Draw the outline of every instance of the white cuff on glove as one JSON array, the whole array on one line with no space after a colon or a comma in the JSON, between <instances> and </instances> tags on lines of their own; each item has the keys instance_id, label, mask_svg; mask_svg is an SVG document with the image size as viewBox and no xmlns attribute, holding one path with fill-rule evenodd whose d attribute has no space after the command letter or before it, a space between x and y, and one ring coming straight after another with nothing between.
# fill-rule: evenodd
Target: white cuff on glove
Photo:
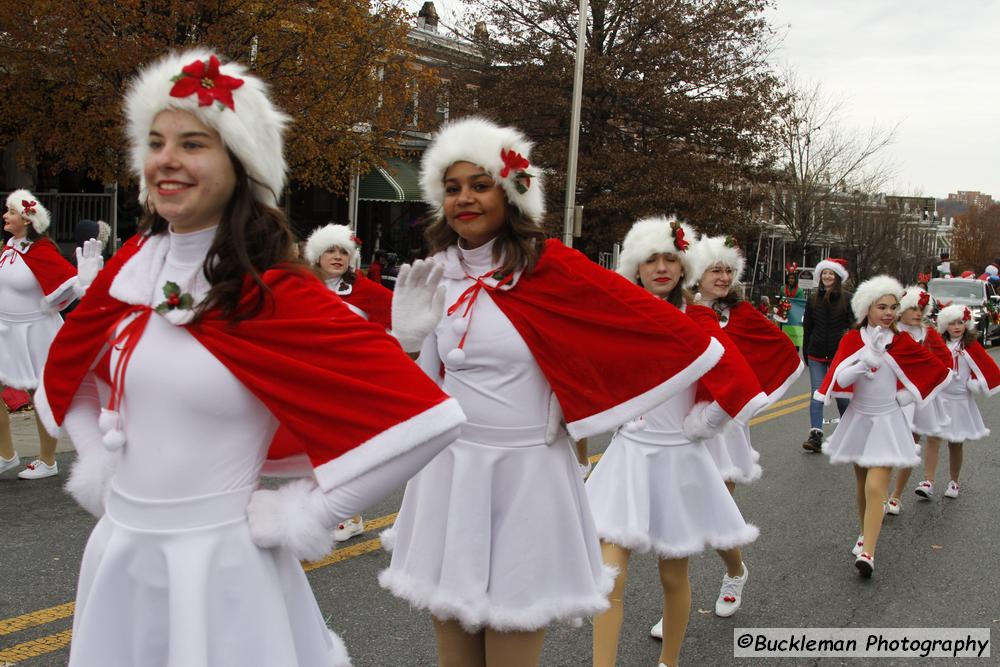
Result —
<instances>
[{"instance_id":1,"label":"white cuff on glove","mask_svg":"<svg viewBox=\"0 0 1000 667\"><path fill-rule=\"evenodd\" d=\"M967 382L967 387L970 392L980 394L984 393L983 383L979 379L973 378L969 378Z\"/></svg>"},{"instance_id":2,"label":"white cuff on glove","mask_svg":"<svg viewBox=\"0 0 1000 667\"><path fill-rule=\"evenodd\" d=\"M99 446L85 453L81 452L71 469L69 477L64 487L77 503L92 515L99 518L104 514L111 487L111 482L116 472L119 456L117 452L110 452Z\"/></svg>"},{"instance_id":3,"label":"white cuff on glove","mask_svg":"<svg viewBox=\"0 0 1000 667\"><path fill-rule=\"evenodd\" d=\"M915 403L915 398L910 391L905 389L900 389L902 390L897 391L896 396L897 403L902 407Z\"/></svg>"},{"instance_id":4,"label":"white cuff on glove","mask_svg":"<svg viewBox=\"0 0 1000 667\"><path fill-rule=\"evenodd\" d=\"M328 514L322 503L322 496L315 492L318 488L313 479L299 479L286 484L275 490L260 489L253 493L247 509L249 527L253 541L259 547L266 548L285 547L299 560L318 560L330 553L334 542L331 529L327 524Z\"/></svg>"},{"instance_id":5,"label":"white cuff on glove","mask_svg":"<svg viewBox=\"0 0 1000 667\"><path fill-rule=\"evenodd\" d=\"M728 416L724 413L717 402L709 403L702 402L694 405L690 413L685 417L682 428L684 435L693 442L710 438L718 432Z\"/></svg>"}]
</instances>

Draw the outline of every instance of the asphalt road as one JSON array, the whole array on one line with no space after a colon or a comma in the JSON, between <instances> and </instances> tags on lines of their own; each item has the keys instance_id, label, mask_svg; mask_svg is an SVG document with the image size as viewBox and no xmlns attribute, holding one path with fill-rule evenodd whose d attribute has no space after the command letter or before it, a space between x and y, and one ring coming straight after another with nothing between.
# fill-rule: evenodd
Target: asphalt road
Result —
<instances>
[{"instance_id":1,"label":"asphalt road","mask_svg":"<svg viewBox=\"0 0 1000 667\"><path fill-rule=\"evenodd\" d=\"M692 613L682 656L682 665L873 665L953 664L953 660L880 659L734 659L734 627L838 627L991 628L994 639L1000 626L1000 457L995 436L966 446L960 499L919 502L909 489L904 496L902 514L885 519L873 580L858 577L849 550L857 533L853 474L849 466L832 466L824 456L805 453L799 446L807 431L806 378L801 378L785 397L789 401L759 418L751 432L765 472L760 482L737 489L737 500L746 518L761 529L760 539L744 551L749 574L742 609L730 619L719 619L711 613L724 569L714 552L691 559ZM0 477L0 663L39 667L66 664L77 571L85 542L94 521L59 488L65 476L32 482L18 481L12 471ZM356 667L436 665L430 618L386 593L377 585L377 573L388 564L388 556L376 547L373 530L341 546L327 561L307 573L328 623L345 639ZM654 557L634 556L627 588L619 665L656 667L660 644L648 637L648 627L659 618L662 598ZM547 638L542 665L574 666L590 664L591 631L588 623L579 628L554 627ZM388 526L402 496L401 490L364 515ZM979 399L985 422L1000 434L1000 400ZM947 483L947 460L943 452L937 480L940 491ZM961 663L1000 665L1000 649L993 647L993 657ZM600 454L610 438L591 439L591 454ZM59 454L60 466L67 471L73 453ZM917 470L911 488L921 476Z\"/></svg>"}]
</instances>

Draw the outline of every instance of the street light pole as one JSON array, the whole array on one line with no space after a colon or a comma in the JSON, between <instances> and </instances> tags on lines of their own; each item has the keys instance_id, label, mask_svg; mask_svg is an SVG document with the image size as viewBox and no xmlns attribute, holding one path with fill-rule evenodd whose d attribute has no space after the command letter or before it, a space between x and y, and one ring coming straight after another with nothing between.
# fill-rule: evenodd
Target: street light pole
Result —
<instances>
[{"instance_id":1,"label":"street light pole","mask_svg":"<svg viewBox=\"0 0 1000 667\"><path fill-rule=\"evenodd\" d=\"M579 143L579 134L586 39L586 30L588 7L588 0L579 0L579 13L574 83L571 120L564 217L563 242L568 248L573 246L573 237L578 151Z\"/></svg>"}]
</instances>

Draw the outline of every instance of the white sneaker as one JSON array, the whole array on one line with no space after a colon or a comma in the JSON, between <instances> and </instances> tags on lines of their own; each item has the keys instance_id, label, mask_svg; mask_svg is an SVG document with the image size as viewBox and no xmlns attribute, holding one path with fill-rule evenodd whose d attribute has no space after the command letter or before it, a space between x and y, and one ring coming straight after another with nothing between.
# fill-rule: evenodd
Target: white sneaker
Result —
<instances>
[{"instance_id":1,"label":"white sneaker","mask_svg":"<svg viewBox=\"0 0 1000 667\"><path fill-rule=\"evenodd\" d=\"M56 461L50 466L37 458L18 474L18 478L28 480L39 479L57 475L58 473L58 464Z\"/></svg>"},{"instance_id":2,"label":"white sneaker","mask_svg":"<svg viewBox=\"0 0 1000 667\"><path fill-rule=\"evenodd\" d=\"M899 515L901 510L901 501L897 498L889 498L885 505L886 509L886 513L892 515Z\"/></svg>"},{"instance_id":3,"label":"white sneaker","mask_svg":"<svg viewBox=\"0 0 1000 667\"><path fill-rule=\"evenodd\" d=\"M945 497L953 499L959 497L960 485L953 480L950 480L947 489L944 494Z\"/></svg>"},{"instance_id":4,"label":"white sneaker","mask_svg":"<svg viewBox=\"0 0 1000 667\"><path fill-rule=\"evenodd\" d=\"M863 549L863 535L859 535L855 544L852 548L852 555L858 556L862 553Z\"/></svg>"},{"instance_id":5,"label":"white sneaker","mask_svg":"<svg viewBox=\"0 0 1000 667\"><path fill-rule=\"evenodd\" d=\"M929 499L934 495L933 483L927 479L918 484L918 486L914 489L914 493L924 499Z\"/></svg>"},{"instance_id":6,"label":"white sneaker","mask_svg":"<svg viewBox=\"0 0 1000 667\"><path fill-rule=\"evenodd\" d=\"M868 578L872 576L874 569L874 557L867 553L860 553L855 560L855 566L858 570L861 576Z\"/></svg>"},{"instance_id":7,"label":"white sneaker","mask_svg":"<svg viewBox=\"0 0 1000 667\"><path fill-rule=\"evenodd\" d=\"M744 563L741 563L743 570L743 574L738 577L731 577L727 574L724 574L722 586L715 607L715 614L720 617L730 617L740 608L742 600L742 591L748 577L748 571Z\"/></svg>"},{"instance_id":8,"label":"white sneaker","mask_svg":"<svg viewBox=\"0 0 1000 667\"><path fill-rule=\"evenodd\" d=\"M343 542L363 532L364 530L364 524L363 519L354 522L353 518L339 524L333 532L333 537L336 542Z\"/></svg>"},{"instance_id":9,"label":"white sneaker","mask_svg":"<svg viewBox=\"0 0 1000 667\"><path fill-rule=\"evenodd\" d=\"M662 640L663 632L663 621L662 617L650 630L650 636L654 638Z\"/></svg>"},{"instance_id":10,"label":"white sneaker","mask_svg":"<svg viewBox=\"0 0 1000 667\"><path fill-rule=\"evenodd\" d=\"M20 465L20 460L19 456L16 451L11 459L7 459L0 457L0 473L2 473L15 468Z\"/></svg>"}]
</instances>

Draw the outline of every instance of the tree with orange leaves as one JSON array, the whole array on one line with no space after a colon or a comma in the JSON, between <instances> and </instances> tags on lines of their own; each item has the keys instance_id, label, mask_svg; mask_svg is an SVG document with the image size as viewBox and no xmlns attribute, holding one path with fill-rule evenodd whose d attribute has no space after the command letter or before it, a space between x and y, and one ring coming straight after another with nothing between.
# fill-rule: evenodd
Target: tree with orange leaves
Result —
<instances>
[{"instance_id":1,"label":"tree with orange leaves","mask_svg":"<svg viewBox=\"0 0 1000 667\"><path fill-rule=\"evenodd\" d=\"M145 64L166 51L198 45L211 46L224 56L246 62L274 88L274 99L294 119L286 150L293 178L299 183L341 190L351 167L363 170L397 150L409 90L414 84L429 90L433 85L433 73L416 69L406 49L407 23L405 12L389 0L310 0L223 0L161 3L139 0L119 0L113 4L96 0L38 0L28 3L0 0L0 93L7 102L0 118L0 146L16 139L22 164L45 159L55 169L78 169L103 182L128 181L119 101L126 82Z\"/></svg>"}]
</instances>

